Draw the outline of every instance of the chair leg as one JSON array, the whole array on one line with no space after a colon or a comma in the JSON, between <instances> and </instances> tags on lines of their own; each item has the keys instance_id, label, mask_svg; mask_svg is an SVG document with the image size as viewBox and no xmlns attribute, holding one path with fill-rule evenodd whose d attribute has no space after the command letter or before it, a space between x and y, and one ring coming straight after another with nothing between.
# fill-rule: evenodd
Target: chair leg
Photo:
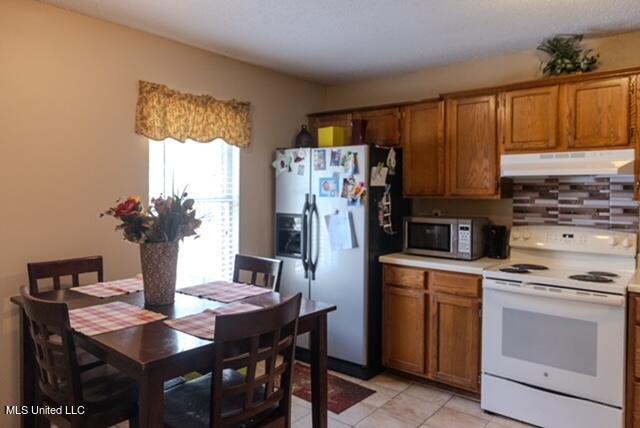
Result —
<instances>
[{"instance_id":1,"label":"chair leg","mask_svg":"<svg viewBox=\"0 0 640 428\"><path fill-rule=\"evenodd\" d=\"M139 428L139 418L137 415L134 417L129 419L129 428Z\"/></svg>"},{"instance_id":2,"label":"chair leg","mask_svg":"<svg viewBox=\"0 0 640 428\"><path fill-rule=\"evenodd\" d=\"M85 422L84 417L83 417L76 415L72 415L70 419L70 427L73 428L82 428L86 426Z\"/></svg>"},{"instance_id":3,"label":"chair leg","mask_svg":"<svg viewBox=\"0 0 640 428\"><path fill-rule=\"evenodd\" d=\"M51 427L51 423L48 418L42 415L36 415L35 418L35 426L38 428L49 428Z\"/></svg>"}]
</instances>

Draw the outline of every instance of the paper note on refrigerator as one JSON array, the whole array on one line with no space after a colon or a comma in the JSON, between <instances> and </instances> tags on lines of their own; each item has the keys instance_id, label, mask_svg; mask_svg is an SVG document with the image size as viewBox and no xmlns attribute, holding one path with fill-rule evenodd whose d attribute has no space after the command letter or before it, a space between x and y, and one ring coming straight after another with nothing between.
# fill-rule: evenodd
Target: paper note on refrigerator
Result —
<instances>
[{"instance_id":1,"label":"paper note on refrigerator","mask_svg":"<svg viewBox=\"0 0 640 428\"><path fill-rule=\"evenodd\" d=\"M383 187L386 185L386 181L389 169L389 168L379 165L377 166L372 166L370 176L370 183L371 187Z\"/></svg>"},{"instance_id":2,"label":"paper note on refrigerator","mask_svg":"<svg viewBox=\"0 0 640 428\"><path fill-rule=\"evenodd\" d=\"M354 233L353 224L351 213L345 212L337 212L333 214L324 216L328 232L331 249L334 251L347 250L357 247L356 237Z\"/></svg>"}]
</instances>

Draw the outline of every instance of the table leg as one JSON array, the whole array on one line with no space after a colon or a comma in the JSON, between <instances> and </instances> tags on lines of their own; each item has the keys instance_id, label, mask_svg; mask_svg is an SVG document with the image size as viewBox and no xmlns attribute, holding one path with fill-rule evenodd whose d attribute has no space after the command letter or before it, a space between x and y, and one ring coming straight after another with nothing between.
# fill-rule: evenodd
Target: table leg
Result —
<instances>
[{"instance_id":1,"label":"table leg","mask_svg":"<svg viewBox=\"0 0 640 428\"><path fill-rule=\"evenodd\" d=\"M327 363L327 316L324 314L315 321L314 326L310 333L311 339L310 348L311 360L310 364L311 372L312 406L312 424L314 428L327 428L328 419L328 389L327 378L328 374Z\"/></svg>"},{"instance_id":2,"label":"table leg","mask_svg":"<svg viewBox=\"0 0 640 428\"><path fill-rule=\"evenodd\" d=\"M21 399L21 405L30 407L36 404L36 379L34 369L35 362L30 341L30 334L28 324L28 319L24 311L20 309L20 358L20 377ZM36 426L36 417L30 412L21 416L21 428L31 428Z\"/></svg>"},{"instance_id":3,"label":"table leg","mask_svg":"<svg viewBox=\"0 0 640 428\"><path fill-rule=\"evenodd\" d=\"M138 395L139 421L139 428L154 428L164 426L164 383L161 377L151 372L144 375L138 382L139 396Z\"/></svg>"}]
</instances>

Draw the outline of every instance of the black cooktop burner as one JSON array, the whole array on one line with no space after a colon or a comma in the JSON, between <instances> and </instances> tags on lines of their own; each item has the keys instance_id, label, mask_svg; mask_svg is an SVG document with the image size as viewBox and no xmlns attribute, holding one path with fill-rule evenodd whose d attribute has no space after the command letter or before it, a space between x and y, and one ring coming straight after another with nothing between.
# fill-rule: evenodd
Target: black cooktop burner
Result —
<instances>
[{"instance_id":1,"label":"black cooktop burner","mask_svg":"<svg viewBox=\"0 0 640 428\"><path fill-rule=\"evenodd\" d=\"M524 263L520 264L515 264L511 265L512 267L517 269L534 270L548 270L548 267L541 265L533 264Z\"/></svg>"},{"instance_id":2,"label":"black cooktop burner","mask_svg":"<svg viewBox=\"0 0 640 428\"><path fill-rule=\"evenodd\" d=\"M601 271L591 271L587 272L587 274L592 275L605 277L614 278L619 276L620 275L611 272Z\"/></svg>"},{"instance_id":3,"label":"black cooktop burner","mask_svg":"<svg viewBox=\"0 0 640 428\"><path fill-rule=\"evenodd\" d=\"M608 283L615 282L610 278L608 278L604 276L595 275L591 274L580 274L576 275L570 275L569 278L572 279L580 281L588 282L603 283Z\"/></svg>"},{"instance_id":4,"label":"black cooktop burner","mask_svg":"<svg viewBox=\"0 0 640 428\"><path fill-rule=\"evenodd\" d=\"M511 273L526 274L530 273L530 271L526 269L517 267L508 267L499 269L501 271L507 273Z\"/></svg>"}]
</instances>

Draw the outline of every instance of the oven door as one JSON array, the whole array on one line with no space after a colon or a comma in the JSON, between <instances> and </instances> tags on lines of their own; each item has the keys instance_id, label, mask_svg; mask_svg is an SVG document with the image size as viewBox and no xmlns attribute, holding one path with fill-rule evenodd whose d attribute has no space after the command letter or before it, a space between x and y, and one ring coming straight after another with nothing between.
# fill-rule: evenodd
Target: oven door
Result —
<instances>
[{"instance_id":1,"label":"oven door","mask_svg":"<svg viewBox=\"0 0 640 428\"><path fill-rule=\"evenodd\" d=\"M483 372L489 374L537 387L622 408L624 392L625 296L597 294L536 284L524 284L484 278L483 287Z\"/></svg>"},{"instance_id":2,"label":"oven door","mask_svg":"<svg viewBox=\"0 0 640 428\"><path fill-rule=\"evenodd\" d=\"M404 220L404 252L421 255L456 258L458 245L457 240L457 220L444 218L431 218L409 217Z\"/></svg>"}]
</instances>

